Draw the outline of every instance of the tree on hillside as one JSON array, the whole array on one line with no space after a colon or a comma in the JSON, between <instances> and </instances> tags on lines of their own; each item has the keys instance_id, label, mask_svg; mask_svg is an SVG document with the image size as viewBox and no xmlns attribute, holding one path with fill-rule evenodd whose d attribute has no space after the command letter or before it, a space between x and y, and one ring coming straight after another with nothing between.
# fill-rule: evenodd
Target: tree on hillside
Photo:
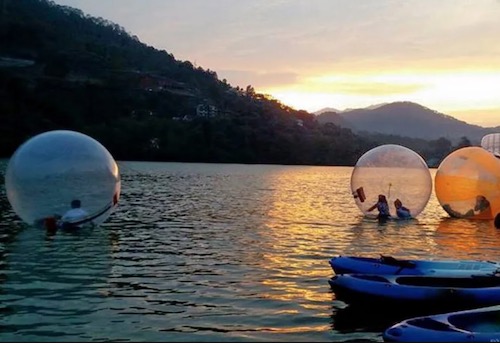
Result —
<instances>
[{"instance_id":1,"label":"tree on hillside","mask_svg":"<svg viewBox=\"0 0 500 343\"><path fill-rule=\"evenodd\" d=\"M470 140L466 137L464 136L462 137L461 137L459 142L458 143L454 148L453 150L457 150L465 147L469 147L473 145L472 144Z\"/></svg>"}]
</instances>

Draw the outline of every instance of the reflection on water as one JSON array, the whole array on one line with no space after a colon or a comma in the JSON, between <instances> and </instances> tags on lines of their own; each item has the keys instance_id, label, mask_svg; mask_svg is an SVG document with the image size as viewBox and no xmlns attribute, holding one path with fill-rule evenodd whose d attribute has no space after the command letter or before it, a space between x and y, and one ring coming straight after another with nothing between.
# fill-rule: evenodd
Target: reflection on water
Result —
<instances>
[{"instance_id":1,"label":"reflection on water","mask_svg":"<svg viewBox=\"0 0 500 343\"><path fill-rule=\"evenodd\" d=\"M3 255L2 281L0 297L4 314L1 327L2 337L5 341L20 340L27 341L38 340L42 337L59 337L71 340L71 337L93 338L87 334L87 326L89 322L99 321L101 316L107 311L103 293L107 286L107 280L111 264L109 258L109 247L105 230L93 230L71 234L61 234L54 237L47 237L45 233L32 227L21 229L6 248ZM83 239L86 243L82 244Z\"/></svg>"},{"instance_id":2,"label":"reflection on water","mask_svg":"<svg viewBox=\"0 0 500 343\"><path fill-rule=\"evenodd\" d=\"M363 218L350 193L350 178L353 168L336 167L235 165L121 162L122 192L118 209L101 228L74 234L67 233L50 236L22 224L12 212L3 192L0 198L0 208L3 220L0 226L0 309L3 319L0 325L0 338L5 341L84 341L99 340L166 341L337 341L360 340L381 341L380 327L364 322L362 317L340 310L346 305L336 299L326 280L333 275L327 260L338 254L376 256L382 254L408 258L463 258L500 259L499 246L500 232L493 228L492 221L450 220L434 198L416 220L381 223Z\"/></svg>"},{"instance_id":3,"label":"reflection on water","mask_svg":"<svg viewBox=\"0 0 500 343\"><path fill-rule=\"evenodd\" d=\"M434 239L446 255L453 258L474 258L492 260L500 260L500 231L494 227L493 220L463 220L452 218L444 218L439 222Z\"/></svg>"}]
</instances>

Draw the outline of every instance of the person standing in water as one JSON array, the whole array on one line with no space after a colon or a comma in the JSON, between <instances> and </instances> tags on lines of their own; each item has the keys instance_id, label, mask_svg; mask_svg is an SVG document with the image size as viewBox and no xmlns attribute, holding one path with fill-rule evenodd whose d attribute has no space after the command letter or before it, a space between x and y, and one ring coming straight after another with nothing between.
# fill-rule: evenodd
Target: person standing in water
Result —
<instances>
[{"instance_id":1,"label":"person standing in water","mask_svg":"<svg viewBox=\"0 0 500 343\"><path fill-rule=\"evenodd\" d=\"M78 228L80 226L79 222L83 219L89 216L88 212L81 208L81 200L75 199L70 204L71 208L62 216L58 214L54 214L53 216L49 216L40 220L35 221L36 226L41 226L46 229L48 234L55 234L58 229Z\"/></svg>"},{"instance_id":2,"label":"person standing in water","mask_svg":"<svg viewBox=\"0 0 500 343\"><path fill-rule=\"evenodd\" d=\"M37 220L35 220L35 226L40 226L45 228L48 234L52 235L55 234L58 229L70 229L79 228L86 224L92 226L94 225L93 221L101 216L118 204L119 193L115 193L111 202L98 211L94 212L90 214L81 207L81 202L78 198L71 202L71 209L69 210L62 216L58 214Z\"/></svg>"},{"instance_id":3,"label":"person standing in water","mask_svg":"<svg viewBox=\"0 0 500 343\"><path fill-rule=\"evenodd\" d=\"M369 212L373 211L376 207L379 213L376 218L380 220L385 220L391 217L388 203L386 198L384 194L379 194L377 203L376 203L367 210Z\"/></svg>"},{"instance_id":4,"label":"person standing in water","mask_svg":"<svg viewBox=\"0 0 500 343\"><path fill-rule=\"evenodd\" d=\"M490 202L489 202L485 196L481 195L477 195L476 198L476 202L474 208L474 212L478 211L479 212L481 213L488 210L491 212Z\"/></svg>"}]
</instances>

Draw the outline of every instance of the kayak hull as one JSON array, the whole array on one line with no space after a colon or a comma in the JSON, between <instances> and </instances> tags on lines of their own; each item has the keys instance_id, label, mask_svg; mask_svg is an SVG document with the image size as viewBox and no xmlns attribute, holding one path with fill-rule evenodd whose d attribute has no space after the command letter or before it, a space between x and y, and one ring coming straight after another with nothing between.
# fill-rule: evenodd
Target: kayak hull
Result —
<instances>
[{"instance_id":1,"label":"kayak hull","mask_svg":"<svg viewBox=\"0 0 500 343\"><path fill-rule=\"evenodd\" d=\"M432 315L418 317L404 320L390 327L383 332L383 340L386 342L500 342L500 306L496 306Z\"/></svg>"},{"instance_id":2,"label":"kayak hull","mask_svg":"<svg viewBox=\"0 0 500 343\"><path fill-rule=\"evenodd\" d=\"M390 275L479 275L493 273L500 269L500 263L490 261L460 260L413 260L397 259L390 256L382 256L378 258L355 256L345 256L339 255L329 260L330 265L335 274L345 274L352 273L367 274Z\"/></svg>"},{"instance_id":3,"label":"kayak hull","mask_svg":"<svg viewBox=\"0 0 500 343\"><path fill-rule=\"evenodd\" d=\"M453 276L391 275L344 274L335 276L329 279L329 283L337 299L350 304L365 306L378 304L383 307L393 306L397 308L402 306L419 308L424 307L446 310L457 310L496 305L500 303L500 277L494 276Z\"/></svg>"}]
</instances>

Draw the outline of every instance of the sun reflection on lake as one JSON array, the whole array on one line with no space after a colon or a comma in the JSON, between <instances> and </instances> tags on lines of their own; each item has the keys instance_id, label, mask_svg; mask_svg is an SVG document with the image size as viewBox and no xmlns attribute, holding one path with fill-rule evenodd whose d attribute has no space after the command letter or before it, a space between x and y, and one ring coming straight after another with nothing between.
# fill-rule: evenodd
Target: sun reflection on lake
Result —
<instances>
[{"instance_id":1,"label":"sun reflection on lake","mask_svg":"<svg viewBox=\"0 0 500 343\"><path fill-rule=\"evenodd\" d=\"M443 218L439 223L436 232L435 240L443 254L447 255L453 258L499 260L500 258L500 249L496 248L500 246L500 231L494 227L492 220L475 220L448 218Z\"/></svg>"},{"instance_id":2,"label":"sun reflection on lake","mask_svg":"<svg viewBox=\"0 0 500 343\"><path fill-rule=\"evenodd\" d=\"M267 220L264 224L267 229L267 242L271 245L263 256L262 266L265 270L262 283L268 291L260 296L270 299L299 304L302 309L325 309L325 301L331 298L330 290L323 288L323 281L316 287L317 280L324 280L332 274L326 261L332 252L329 246L323 244L325 236L347 246L353 235L347 228L336 228L336 222L346 220L345 208L355 206L349 188L349 173L343 170L339 179L338 168L318 167L297 167L287 169L280 173L275 173L270 184L273 193L267 199ZM298 282L298 278L310 280L311 287L305 287Z\"/></svg>"}]
</instances>

